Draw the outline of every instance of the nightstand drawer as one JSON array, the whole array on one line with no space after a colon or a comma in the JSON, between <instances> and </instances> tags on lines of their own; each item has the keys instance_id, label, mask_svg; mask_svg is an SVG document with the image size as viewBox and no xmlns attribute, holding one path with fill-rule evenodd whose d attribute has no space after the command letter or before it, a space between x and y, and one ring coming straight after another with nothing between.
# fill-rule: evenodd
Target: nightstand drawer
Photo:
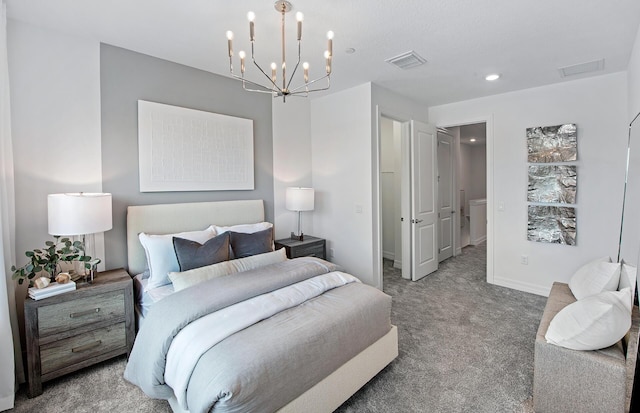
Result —
<instances>
[{"instance_id":1,"label":"nightstand drawer","mask_svg":"<svg viewBox=\"0 0 640 413\"><path fill-rule=\"evenodd\" d=\"M40 337L65 331L84 325L92 323L125 316L125 304L124 292L121 290L75 300L45 306L38 308L38 328Z\"/></svg>"},{"instance_id":2,"label":"nightstand drawer","mask_svg":"<svg viewBox=\"0 0 640 413\"><path fill-rule=\"evenodd\" d=\"M295 249L295 252L292 251L292 256L299 257L311 256L321 258L325 258L324 249L324 242L319 242L315 244L301 246Z\"/></svg>"},{"instance_id":3,"label":"nightstand drawer","mask_svg":"<svg viewBox=\"0 0 640 413\"><path fill-rule=\"evenodd\" d=\"M127 347L125 323L123 322L106 327L44 345L40 346L41 366L41 372L43 375L74 364L101 354Z\"/></svg>"}]
</instances>

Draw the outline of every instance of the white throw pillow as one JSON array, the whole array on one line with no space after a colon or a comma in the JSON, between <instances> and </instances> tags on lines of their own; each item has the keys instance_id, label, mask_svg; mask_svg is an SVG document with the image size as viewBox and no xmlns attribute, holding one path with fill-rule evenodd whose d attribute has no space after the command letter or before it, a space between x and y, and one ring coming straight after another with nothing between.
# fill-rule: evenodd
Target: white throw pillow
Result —
<instances>
[{"instance_id":1,"label":"white throw pillow","mask_svg":"<svg viewBox=\"0 0 640 413\"><path fill-rule=\"evenodd\" d=\"M172 240L174 236L203 244L208 240L216 235L215 229L211 226L201 231L194 231L171 234L153 235L140 232L139 237L147 258L147 263L150 273L149 280L145 289L147 291L170 283L168 276L168 272L179 271L179 264L174 249Z\"/></svg>"},{"instance_id":2,"label":"white throw pillow","mask_svg":"<svg viewBox=\"0 0 640 413\"><path fill-rule=\"evenodd\" d=\"M546 342L575 350L595 350L612 346L624 337L631 327L631 292L628 287L620 291L608 291L579 300L567 306L558 312L552 320L545 336Z\"/></svg>"},{"instance_id":3,"label":"white throw pillow","mask_svg":"<svg viewBox=\"0 0 640 413\"><path fill-rule=\"evenodd\" d=\"M617 291L620 277L621 265L617 263L612 263L610 257L604 257L590 262L584 265L576 271L569 282L569 286L576 299L580 300L586 297L606 291Z\"/></svg>"},{"instance_id":4,"label":"white throw pillow","mask_svg":"<svg viewBox=\"0 0 640 413\"><path fill-rule=\"evenodd\" d=\"M621 269L620 280L618 290L621 290L625 288L630 288L632 292L631 297L631 302L633 303L635 299L636 288L637 272L637 267L634 266L627 263L624 260L620 260L622 265Z\"/></svg>"},{"instance_id":5,"label":"white throw pillow","mask_svg":"<svg viewBox=\"0 0 640 413\"><path fill-rule=\"evenodd\" d=\"M211 279L242 272L287 260L285 248L282 248L275 251L252 256L218 263L181 272L173 272L169 273L169 277L174 286L174 290L178 291Z\"/></svg>"}]
</instances>

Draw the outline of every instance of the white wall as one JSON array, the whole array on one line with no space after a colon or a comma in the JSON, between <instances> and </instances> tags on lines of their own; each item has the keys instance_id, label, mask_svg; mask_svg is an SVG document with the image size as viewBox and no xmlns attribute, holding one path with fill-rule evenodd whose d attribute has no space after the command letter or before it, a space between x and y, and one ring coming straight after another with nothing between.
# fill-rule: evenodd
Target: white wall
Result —
<instances>
[{"instance_id":1,"label":"white wall","mask_svg":"<svg viewBox=\"0 0 640 413\"><path fill-rule=\"evenodd\" d=\"M375 285L372 269L371 194L371 84L366 84L311 100L312 171L314 187L316 191L315 207L313 218L315 235L325 238L327 242L327 248L334 251L332 260L367 284Z\"/></svg>"},{"instance_id":2,"label":"white wall","mask_svg":"<svg viewBox=\"0 0 640 413\"><path fill-rule=\"evenodd\" d=\"M49 237L47 229L47 194L58 192L98 192L102 190L101 167L101 147L99 45L97 41L74 37L23 23L10 20L8 35L9 68L10 72L12 125L14 152L16 195L16 249L20 258L25 250L42 246Z\"/></svg>"},{"instance_id":3,"label":"white wall","mask_svg":"<svg viewBox=\"0 0 640 413\"><path fill-rule=\"evenodd\" d=\"M629 122L640 112L640 27L639 27L627 70L629 109Z\"/></svg>"},{"instance_id":4,"label":"white wall","mask_svg":"<svg viewBox=\"0 0 640 413\"><path fill-rule=\"evenodd\" d=\"M287 187L292 186L313 187L311 172L311 142L310 101L306 99L293 99L284 104L280 99L274 99L272 107L274 196L274 220L276 239L289 237L291 232L297 230L297 213L285 209L285 192ZM310 235L318 235L314 232L313 223L314 210L310 212L301 212L301 224L303 232Z\"/></svg>"},{"instance_id":5,"label":"white wall","mask_svg":"<svg viewBox=\"0 0 640 413\"><path fill-rule=\"evenodd\" d=\"M504 203L504 211L489 211L489 234L493 234L494 263L487 276L490 282L526 291L547 295L553 281L567 281L578 267L591 259L606 255L616 256L617 252L626 149L627 97L626 73L606 75L434 107L429 109L429 120L439 126L462 124L489 115L492 119L487 138L494 141L487 145L489 159L494 161L487 167L493 171L492 191L488 191L488 207L497 209L498 203ZM577 213L578 225L577 246L566 246L526 241L527 215L526 191L527 187L527 171L525 131L527 127L561 124L571 122L578 124L578 188ZM529 265L520 264L521 255L529 256Z\"/></svg>"},{"instance_id":6,"label":"white wall","mask_svg":"<svg viewBox=\"0 0 640 413\"><path fill-rule=\"evenodd\" d=\"M486 145L469 145L470 153L470 183L469 200L474 199L481 199L486 198L487 191L486 190Z\"/></svg>"}]
</instances>

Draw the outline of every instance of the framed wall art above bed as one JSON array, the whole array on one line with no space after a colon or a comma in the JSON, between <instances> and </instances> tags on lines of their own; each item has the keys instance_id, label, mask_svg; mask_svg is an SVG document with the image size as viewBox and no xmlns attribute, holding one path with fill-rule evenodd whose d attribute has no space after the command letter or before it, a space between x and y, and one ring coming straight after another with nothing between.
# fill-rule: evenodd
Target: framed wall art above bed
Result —
<instances>
[{"instance_id":1,"label":"framed wall art above bed","mask_svg":"<svg viewBox=\"0 0 640 413\"><path fill-rule=\"evenodd\" d=\"M140 192L233 190L254 190L254 180L253 120L140 100L138 100L138 135Z\"/></svg>"}]
</instances>

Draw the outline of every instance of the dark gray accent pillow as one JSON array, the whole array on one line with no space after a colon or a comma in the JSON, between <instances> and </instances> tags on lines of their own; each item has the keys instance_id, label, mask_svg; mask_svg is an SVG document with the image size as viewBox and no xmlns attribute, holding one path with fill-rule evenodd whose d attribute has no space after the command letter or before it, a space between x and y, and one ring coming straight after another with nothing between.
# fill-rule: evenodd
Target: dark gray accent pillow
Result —
<instances>
[{"instance_id":1,"label":"dark gray accent pillow","mask_svg":"<svg viewBox=\"0 0 640 413\"><path fill-rule=\"evenodd\" d=\"M222 234L210 239L203 244L193 241L177 237L173 237L173 244L179 266L181 271L185 271L229 260L229 239L230 241L229 233L226 232Z\"/></svg>"},{"instance_id":2,"label":"dark gray accent pillow","mask_svg":"<svg viewBox=\"0 0 640 413\"><path fill-rule=\"evenodd\" d=\"M273 251L272 227L264 230L253 233L242 233L230 231L230 243L234 259L241 258Z\"/></svg>"}]
</instances>

